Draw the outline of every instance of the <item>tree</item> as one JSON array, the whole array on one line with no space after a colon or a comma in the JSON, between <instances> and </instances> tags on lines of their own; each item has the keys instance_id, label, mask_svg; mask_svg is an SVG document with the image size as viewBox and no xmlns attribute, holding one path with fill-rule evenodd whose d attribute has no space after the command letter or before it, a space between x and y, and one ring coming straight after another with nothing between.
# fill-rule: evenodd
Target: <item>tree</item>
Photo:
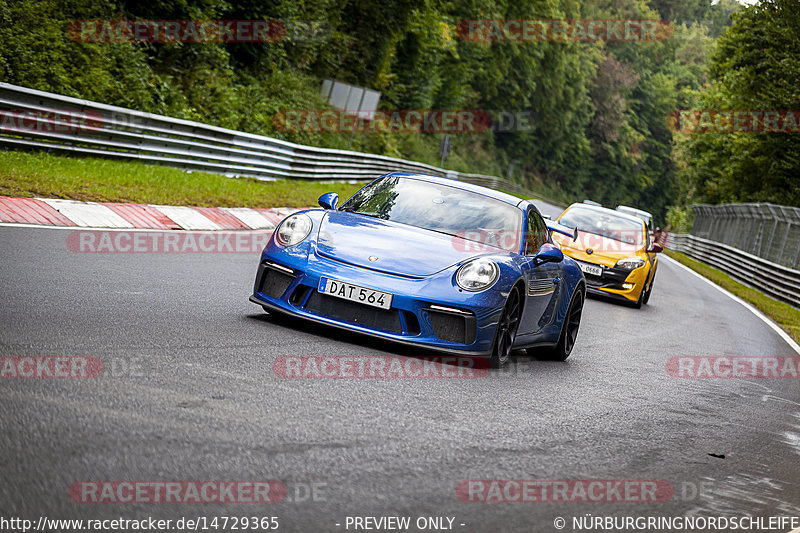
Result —
<instances>
[{"instance_id":1,"label":"tree","mask_svg":"<svg viewBox=\"0 0 800 533\"><path fill-rule=\"evenodd\" d=\"M759 4L746 8L733 16L733 24L720 38L709 65L710 86L702 92L699 103L702 109L743 110L759 111L800 109L800 13L795 0L765 0ZM687 162L682 177L694 192L691 200L706 202L736 202L763 201L800 206L800 132L742 132L692 133L680 149Z\"/></svg>"}]
</instances>

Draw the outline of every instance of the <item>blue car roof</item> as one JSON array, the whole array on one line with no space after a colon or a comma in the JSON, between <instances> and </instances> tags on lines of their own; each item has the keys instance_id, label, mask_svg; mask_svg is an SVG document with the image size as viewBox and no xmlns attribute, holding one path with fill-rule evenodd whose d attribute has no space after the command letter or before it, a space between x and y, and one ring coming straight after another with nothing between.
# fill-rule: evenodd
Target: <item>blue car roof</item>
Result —
<instances>
[{"instance_id":1,"label":"blue car roof","mask_svg":"<svg viewBox=\"0 0 800 533\"><path fill-rule=\"evenodd\" d=\"M417 173L401 172L393 172L381 176L378 179L386 177L403 177L416 179L450 186L464 190L474 192L524 209L528 206L528 201L513 195L499 191L490 188L448 178Z\"/></svg>"}]
</instances>

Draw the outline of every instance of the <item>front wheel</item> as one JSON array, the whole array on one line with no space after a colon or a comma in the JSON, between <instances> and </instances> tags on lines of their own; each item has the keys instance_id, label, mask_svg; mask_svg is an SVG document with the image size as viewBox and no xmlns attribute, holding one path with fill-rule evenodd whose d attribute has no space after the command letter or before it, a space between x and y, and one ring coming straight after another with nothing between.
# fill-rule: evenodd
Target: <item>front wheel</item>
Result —
<instances>
[{"instance_id":1,"label":"front wheel","mask_svg":"<svg viewBox=\"0 0 800 533\"><path fill-rule=\"evenodd\" d=\"M644 286L643 286L640 292L640 296L638 297L637 301L632 304L634 308L639 309L642 307L645 294L645 290Z\"/></svg>"},{"instance_id":2,"label":"front wheel","mask_svg":"<svg viewBox=\"0 0 800 533\"><path fill-rule=\"evenodd\" d=\"M654 273L649 285L649 286L644 296L643 300L643 304L648 304L652 291L654 283L655 273Z\"/></svg>"},{"instance_id":3,"label":"front wheel","mask_svg":"<svg viewBox=\"0 0 800 533\"><path fill-rule=\"evenodd\" d=\"M559 339L558 343L554 347L544 351L543 354L547 359L562 361L566 360L574 347L580 325L584 301L584 295L583 290L579 288L574 293L567 312Z\"/></svg>"},{"instance_id":4,"label":"front wheel","mask_svg":"<svg viewBox=\"0 0 800 533\"><path fill-rule=\"evenodd\" d=\"M498 323L491 355L489 360L492 368L499 368L509 360L516 334L519 322L521 307L520 292L518 288L514 287L510 292Z\"/></svg>"}]
</instances>

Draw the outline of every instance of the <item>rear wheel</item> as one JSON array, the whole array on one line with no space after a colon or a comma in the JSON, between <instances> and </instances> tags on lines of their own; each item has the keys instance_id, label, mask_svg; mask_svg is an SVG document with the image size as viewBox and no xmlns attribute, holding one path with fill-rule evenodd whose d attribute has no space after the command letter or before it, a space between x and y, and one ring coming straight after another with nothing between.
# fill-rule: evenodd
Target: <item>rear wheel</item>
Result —
<instances>
[{"instance_id":1,"label":"rear wheel","mask_svg":"<svg viewBox=\"0 0 800 533\"><path fill-rule=\"evenodd\" d=\"M497 327L492 353L490 357L490 364L492 368L498 368L507 362L510 356L516 335L519 322L521 307L520 292L518 288L514 287L510 292Z\"/></svg>"},{"instance_id":2,"label":"rear wheel","mask_svg":"<svg viewBox=\"0 0 800 533\"><path fill-rule=\"evenodd\" d=\"M568 358L575 344L581 320L584 301L584 295L583 290L579 288L574 293L567 312L559 339L558 343L553 347L543 351L544 357L552 360L563 361Z\"/></svg>"}]
</instances>

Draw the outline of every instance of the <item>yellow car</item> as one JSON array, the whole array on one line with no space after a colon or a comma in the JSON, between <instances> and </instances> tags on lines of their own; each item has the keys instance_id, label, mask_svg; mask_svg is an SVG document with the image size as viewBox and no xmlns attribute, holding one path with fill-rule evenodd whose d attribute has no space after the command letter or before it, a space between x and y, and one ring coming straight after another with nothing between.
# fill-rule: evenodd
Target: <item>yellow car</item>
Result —
<instances>
[{"instance_id":1,"label":"yellow car","mask_svg":"<svg viewBox=\"0 0 800 533\"><path fill-rule=\"evenodd\" d=\"M647 303L651 295L658 262L657 254L663 250L658 243L652 242L644 222L641 218L618 211L584 203L576 203L568 207L557 219L558 224L578 229L576 240L554 233L553 238L561 247L564 254L576 260L585 276L588 292L609 296L632 303L638 308Z\"/></svg>"}]
</instances>

